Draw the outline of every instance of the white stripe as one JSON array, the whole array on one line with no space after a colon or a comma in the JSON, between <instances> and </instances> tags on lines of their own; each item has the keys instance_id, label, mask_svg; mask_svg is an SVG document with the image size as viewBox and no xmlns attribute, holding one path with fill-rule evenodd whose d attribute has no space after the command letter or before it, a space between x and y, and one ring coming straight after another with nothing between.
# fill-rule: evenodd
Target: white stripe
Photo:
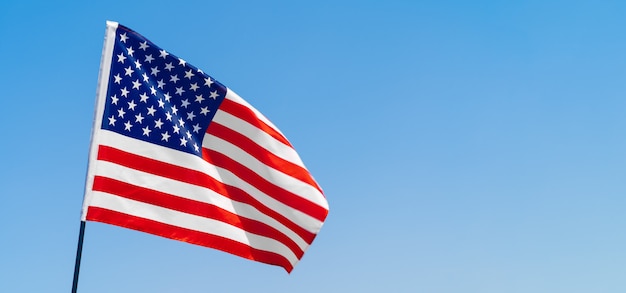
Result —
<instances>
[{"instance_id":1,"label":"white stripe","mask_svg":"<svg viewBox=\"0 0 626 293\"><path fill-rule=\"evenodd\" d=\"M306 230L316 234L320 230L323 223L318 220L292 208L276 200L260 191L250 184L239 178L226 169L219 168L205 161L201 158L190 154L124 136L108 130L100 130L100 140L103 145L110 146L131 153L150 158L166 163L183 167L201 172L225 184L234 186L246 192L264 205L282 215Z\"/></svg>"},{"instance_id":2,"label":"white stripe","mask_svg":"<svg viewBox=\"0 0 626 293\"><path fill-rule=\"evenodd\" d=\"M250 205L229 199L210 189L174 180L129 168L109 162L100 161L97 175L129 183L134 185L170 194L176 196L204 203L210 204L238 215L242 217L258 221L266 224L281 232L291 239L304 251L309 244L300 237L294 232L274 219L260 212L255 208Z\"/></svg>"},{"instance_id":3,"label":"white stripe","mask_svg":"<svg viewBox=\"0 0 626 293\"><path fill-rule=\"evenodd\" d=\"M285 245L273 239L253 234L223 222L176 211L136 201L102 192L95 192L91 206L98 207L170 225L210 234L219 236L239 242L257 249L276 253L283 256L289 260L292 264L298 261L296 255Z\"/></svg>"},{"instance_id":4,"label":"white stripe","mask_svg":"<svg viewBox=\"0 0 626 293\"><path fill-rule=\"evenodd\" d=\"M218 123L252 140L257 144L272 153L281 158L304 168L304 165L297 153L293 148L276 139L270 135L250 123L226 112L218 109L213 119L212 123ZM210 143L205 136L203 141L203 145Z\"/></svg>"},{"instance_id":5,"label":"white stripe","mask_svg":"<svg viewBox=\"0 0 626 293\"><path fill-rule=\"evenodd\" d=\"M91 191L93 184L93 176L96 166L97 146L98 148L101 127L108 88L108 83L110 76L110 71L116 34L118 23L107 21L100 65L96 95L94 119L92 126L91 140L90 144L89 159L85 185L85 194L83 200L83 204L81 216L81 221L86 221L87 208L91 201Z\"/></svg>"},{"instance_id":6,"label":"white stripe","mask_svg":"<svg viewBox=\"0 0 626 293\"><path fill-rule=\"evenodd\" d=\"M229 88L227 88L227 92L225 98L231 101L235 102L248 108L252 111L254 112L258 119L262 121L284 137L285 137L283 133L268 119L260 112L246 101L233 91Z\"/></svg>"},{"instance_id":7,"label":"white stripe","mask_svg":"<svg viewBox=\"0 0 626 293\"><path fill-rule=\"evenodd\" d=\"M208 143L202 143L209 149L219 152L236 161L242 164L273 184L322 207L328 209L327 202L321 193L314 187L309 184L270 167L233 144L218 137L207 134L204 139Z\"/></svg>"}]
</instances>

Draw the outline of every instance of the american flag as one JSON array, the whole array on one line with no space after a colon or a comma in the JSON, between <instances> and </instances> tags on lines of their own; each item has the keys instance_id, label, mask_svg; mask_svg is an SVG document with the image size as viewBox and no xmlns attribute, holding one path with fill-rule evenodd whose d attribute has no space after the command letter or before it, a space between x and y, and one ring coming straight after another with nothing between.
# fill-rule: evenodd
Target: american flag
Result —
<instances>
[{"instance_id":1,"label":"american flag","mask_svg":"<svg viewBox=\"0 0 626 293\"><path fill-rule=\"evenodd\" d=\"M115 22L108 22L101 65L82 219L107 223L216 249L256 261L280 266L290 272L319 232L328 212L328 204L321 189L309 173L291 145L279 130L259 112L235 93L193 65L154 44L139 34Z\"/></svg>"}]
</instances>

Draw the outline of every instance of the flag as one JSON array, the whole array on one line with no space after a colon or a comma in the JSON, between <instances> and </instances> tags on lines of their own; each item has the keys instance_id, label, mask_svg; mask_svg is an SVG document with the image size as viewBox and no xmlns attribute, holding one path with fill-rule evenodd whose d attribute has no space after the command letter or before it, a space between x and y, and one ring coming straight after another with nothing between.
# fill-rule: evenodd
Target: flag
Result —
<instances>
[{"instance_id":1,"label":"flag","mask_svg":"<svg viewBox=\"0 0 626 293\"><path fill-rule=\"evenodd\" d=\"M320 187L307 170L292 146L278 129L259 112L234 92L191 64L156 45L136 32L115 22L107 22L98 86L85 193L81 220L102 222L224 251L245 258L282 267L290 272L319 232L328 213L328 204Z\"/></svg>"}]
</instances>

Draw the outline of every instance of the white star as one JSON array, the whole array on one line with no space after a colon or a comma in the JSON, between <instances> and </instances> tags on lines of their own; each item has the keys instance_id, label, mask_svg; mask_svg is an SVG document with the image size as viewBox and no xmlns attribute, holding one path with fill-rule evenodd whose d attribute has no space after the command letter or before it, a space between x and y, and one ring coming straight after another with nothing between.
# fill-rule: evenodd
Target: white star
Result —
<instances>
[{"instance_id":1,"label":"white star","mask_svg":"<svg viewBox=\"0 0 626 293\"><path fill-rule=\"evenodd\" d=\"M219 97L219 93L218 95L217 90L213 91L210 94L210 98L211 98L215 100Z\"/></svg>"},{"instance_id":2,"label":"white star","mask_svg":"<svg viewBox=\"0 0 626 293\"><path fill-rule=\"evenodd\" d=\"M197 116L192 112L188 112L190 113L187 113L187 119L191 121L192 120Z\"/></svg>"},{"instance_id":3,"label":"white star","mask_svg":"<svg viewBox=\"0 0 626 293\"><path fill-rule=\"evenodd\" d=\"M119 110L118 108L118 117L123 118L124 118L125 112L123 109L124 108L120 108Z\"/></svg>"},{"instance_id":4,"label":"white star","mask_svg":"<svg viewBox=\"0 0 626 293\"><path fill-rule=\"evenodd\" d=\"M133 47L132 49L132 45L131 47L127 48L127 52L129 56L133 56L134 52Z\"/></svg>"},{"instance_id":5,"label":"white star","mask_svg":"<svg viewBox=\"0 0 626 293\"><path fill-rule=\"evenodd\" d=\"M170 92L168 92L164 94L165 100L168 102L170 102L171 97L169 93Z\"/></svg>"},{"instance_id":6,"label":"white star","mask_svg":"<svg viewBox=\"0 0 626 293\"><path fill-rule=\"evenodd\" d=\"M177 76L178 75L170 75L171 79L170 77L170 82L176 83L179 79Z\"/></svg>"},{"instance_id":7,"label":"white star","mask_svg":"<svg viewBox=\"0 0 626 293\"><path fill-rule=\"evenodd\" d=\"M114 116L113 114L112 116L108 118L109 122L109 125L111 125L115 126L115 122L117 121Z\"/></svg>"},{"instance_id":8,"label":"white star","mask_svg":"<svg viewBox=\"0 0 626 293\"><path fill-rule=\"evenodd\" d=\"M182 105L181 106L185 108L187 108L190 104L188 100L189 99L186 99L181 101L182 103Z\"/></svg>"},{"instance_id":9,"label":"white star","mask_svg":"<svg viewBox=\"0 0 626 293\"><path fill-rule=\"evenodd\" d=\"M211 87L211 86L214 82L210 77L206 77L208 78L205 78L205 85L209 87Z\"/></svg>"},{"instance_id":10,"label":"white star","mask_svg":"<svg viewBox=\"0 0 626 293\"><path fill-rule=\"evenodd\" d=\"M152 57L151 53L150 55L146 55L145 57L145 61L143 62L147 62L150 63L154 60L156 60Z\"/></svg>"},{"instance_id":11,"label":"white star","mask_svg":"<svg viewBox=\"0 0 626 293\"><path fill-rule=\"evenodd\" d=\"M165 59L167 55L168 57L169 53L168 53L164 50L160 50L160 57L164 58Z\"/></svg>"},{"instance_id":12,"label":"white star","mask_svg":"<svg viewBox=\"0 0 626 293\"><path fill-rule=\"evenodd\" d=\"M192 69L189 69L189 70L185 72L185 78L191 79L191 78L196 75L192 72Z\"/></svg>"},{"instance_id":13,"label":"white star","mask_svg":"<svg viewBox=\"0 0 626 293\"><path fill-rule=\"evenodd\" d=\"M172 114L171 114L168 112L164 113L166 114L166 120L171 121L172 121Z\"/></svg>"},{"instance_id":14,"label":"white star","mask_svg":"<svg viewBox=\"0 0 626 293\"><path fill-rule=\"evenodd\" d=\"M151 68L151 75L157 76L157 74L161 71L157 68L159 67L155 67Z\"/></svg>"},{"instance_id":15,"label":"white star","mask_svg":"<svg viewBox=\"0 0 626 293\"><path fill-rule=\"evenodd\" d=\"M180 133L180 129L177 125L173 125L173 129L174 129L173 133Z\"/></svg>"},{"instance_id":16,"label":"white star","mask_svg":"<svg viewBox=\"0 0 626 293\"><path fill-rule=\"evenodd\" d=\"M149 97L145 92L144 93L140 95L140 102L148 103L147 102L147 101Z\"/></svg>"},{"instance_id":17,"label":"white star","mask_svg":"<svg viewBox=\"0 0 626 293\"><path fill-rule=\"evenodd\" d=\"M176 94L181 95L182 97L182 95L185 91L182 86L181 87L177 87L176 90Z\"/></svg>"},{"instance_id":18,"label":"white star","mask_svg":"<svg viewBox=\"0 0 626 293\"><path fill-rule=\"evenodd\" d=\"M180 138L181 143L179 144L182 146L186 146L187 140L187 138L186 140L183 136L182 138Z\"/></svg>"},{"instance_id":19,"label":"white star","mask_svg":"<svg viewBox=\"0 0 626 293\"><path fill-rule=\"evenodd\" d=\"M200 129L201 131L201 126L200 128L199 123L195 124L197 125L193 125L193 132L198 133L199 133Z\"/></svg>"},{"instance_id":20,"label":"white star","mask_svg":"<svg viewBox=\"0 0 626 293\"><path fill-rule=\"evenodd\" d=\"M129 110L133 110L134 111L136 106L137 106L134 101L135 100L130 100L132 101L128 102L128 106Z\"/></svg>"},{"instance_id":21,"label":"white star","mask_svg":"<svg viewBox=\"0 0 626 293\"><path fill-rule=\"evenodd\" d=\"M121 54L117 55L118 59L118 62L122 63L122 65L127 57L124 56L123 53L119 53Z\"/></svg>"},{"instance_id":22,"label":"white star","mask_svg":"<svg viewBox=\"0 0 626 293\"><path fill-rule=\"evenodd\" d=\"M176 106L172 106L171 109L173 114L176 115L177 115L178 108L177 110Z\"/></svg>"},{"instance_id":23,"label":"white star","mask_svg":"<svg viewBox=\"0 0 626 293\"><path fill-rule=\"evenodd\" d=\"M133 126L128 120L125 124L124 122L125 128L125 130L130 131L131 131L131 127Z\"/></svg>"},{"instance_id":24,"label":"white star","mask_svg":"<svg viewBox=\"0 0 626 293\"><path fill-rule=\"evenodd\" d=\"M192 138L192 134L188 131L186 131L186 136L191 139Z\"/></svg>"},{"instance_id":25,"label":"white star","mask_svg":"<svg viewBox=\"0 0 626 293\"><path fill-rule=\"evenodd\" d=\"M171 137L170 136L167 131L166 132L162 134L162 140L167 141L169 141L167 140Z\"/></svg>"},{"instance_id":26,"label":"white star","mask_svg":"<svg viewBox=\"0 0 626 293\"><path fill-rule=\"evenodd\" d=\"M164 103L161 98L160 100L159 98L158 103L160 108L164 108Z\"/></svg>"},{"instance_id":27,"label":"white star","mask_svg":"<svg viewBox=\"0 0 626 293\"><path fill-rule=\"evenodd\" d=\"M156 83L158 83L157 87L161 89L163 89L165 85L165 81L164 83L163 79L160 80Z\"/></svg>"},{"instance_id":28,"label":"white star","mask_svg":"<svg viewBox=\"0 0 626 293\"><path fill-rule=\"evenodd\" d=\"M121 89L121 96L128 97L128 94L129 92L126 87L125 87Z\"/></svg>"},{"instance_id":29,"label":"white star","mask_svg":"<svg viewBox=\"0 0 626 293\"><path fill-rule=\"evenodd\" d=\"M113 104L117 105L117 103L119 99L116 95L113 95L112 97L111 95L112 103Z\"/></svg>"},{"instance_id":30,"label":"white star","mask_svg":"<svg viewBox=\"0 0 626 293\"><path fill-rule=\"evenodd\" d=\"M139 114L135 115L136 121L137 122L140 124L142 124L144 118L141 114L140 112Z\"/></svg>"},{"instance_id":31,"label":"white star","mask_svg":"<svg viewBox=\"0 0 626 293\"><path fill-rule=\"evenodd\" d=\"M126 33L124 33L120 35L120 41L125 43L128 38L126 35Z\"/></svg>"},{"instance_id":32,"label":"white star","mask_svg":"<svg viewBox=\"0 0 626 293\"><path fill-rule=\"evenodd\" d=\"M131 76L134 71L131 67L130 65L128 68L125 68L125 75Z\"/></svg>"},{"instance_id":33,"label":"white star","mask_svg":"<svg viewBox=\"0 0 626 293\"><path fill-rule=\"evenodd\" d=\"M159 119L155 121L155 128L157 128L161 129L161 128L163 124L163 123L160 118Z\"/></svg>"},{"instance_id":34,"label":"white star","mask_svg":"<svg viewBox=\"0 0 626 293\"><path fill-rule=\"evenodd\" d=\"M141 62L140 64L139 60L135 60L135 62L134 62L137 69L141 68Z\"/></svg>"},{"instance_id":35,"label":"white star","mask_svg":"<svg viewBox=\"0 0 626 293\"><path fill-rule=\"evenodd\" d=\"M149 77L145 72L142 74L143 80L145 82L149 81Z\"/></svg>"},{"instance_id":36,"label":"white star","mask_svg":"<svg viewBox=\"0 0 626 293\"><path fill-rule=\"evenodd\" d=\"M114 82L118 84L121 84L122 77L118 74L120 73L117 74L114 76L115 80Z\"/></svg>"},{"instance_id":37,"label":"white star","mask_svg":"<svg viewBox=\"0 0 626 293\"><path fill-rule=\"evenodd\" d=\"M193 90L194 92L200 87L196 84L198 83L194 83L190 85L190 90Z\"/></svg>"},{"instance_id":38,"label":"white star","mask_svg":"<svg viewBox=\"0 0 626 293\"><path fill-rule=\"evenodd\" d=\"M204 107L203 108L202 106L201 111L200 113L206 116L210 111L208 108L208 106Z\"/></svg>"},{"instance_id":39,"label":"white star","mask_svg":"<svg viewBox=\"0 0 626 293\"><path fill-rule=\"evenodd\" d=\"M155 86L151 86L150 89L152 95L156 95L157 91L154 87Z\"/></svg>"},{"instance_id":40,"label":"white star","mask_svg":"<svg viewBox=\"0 0 626 293\"><path fill-rule=\"evenodd\" d=\"M195 101L199 103L203 103L201 102L205 99L201 96L203 95L196 95L196 97Z\"/></svg>"},{"instance_id":41,"label":"white star","mask_svg":"<svg viewBox=\"0 0 626 293\"><path fill-rule=\"evenodd\" d=\"M149 135L152 130L151 131L147 125L145 128L142 128L143 132L143 135L148 136L149 136Z\"/></svg>"},{"instance_id":42,"label":"white star","mask_svg":"<svg viewBox=\"0 0 626 293\"><path fill-rule=\"evenodd\" d=\"M179 59L179 65L182 65L184 67L186 65L186 61L180 58Z\"/></svg>"},{"instance_id":43,"label":"white star","mask_svg":"<svg viewBox=\"0 0 626 293\"><path fill-rule=\"evenodd\" d=\"M200 151L199 150L199 148L197 144L195 143L194 142L193 146L196 152Z\"/></svg>"},{"instance_id":44,"label":"white star","mask_svg":"<svg viewBox=\"0 0 626 293\"><path fill-rule=\"evenodd\" d=\"M156 111L156 109L151 105L148 109L147 107L148 113L148 115L154 116L154 114Z\"/></svg>"},{"instance_id":45,"label":"white star","mask_svg":"<svg viewBox=\"0 0 626 293\"><path fill-rule=\"evenodd\" d=\"M149 46L147 45L147 41L142 42L144 43L140 43L140 47L139 48L145 51Z\"/></svg>"},{"instance_id":46,"label":"white star","mask_svg":"<svg viewBox=\"0 0 626 293\"><path fill-rule=\"evenodd\" d=\"M139 89L140 85L141 87L141 82L139 82L138 78L137 80L132 82L133 83L133 87L131 88L135 89Z\"/></svg>"},{"instance_id":47,"label":"white star","mask_svg":"<svg viewBox=\"0 0 626 293\"><path fill-rule=\"evenodd\" d=\"M185 121L181 118L180 117L178 121L182 128L183 126L184 128Z\"/></svg>"},{"instance_id":48,"label":"white star","mask_svg":"<svg viewBox=\"0 0 626 293\"><path fill-rule=\"evenodd\" d=\"M171 71L174 67L171 62L169 64L168 62L165 66L165 69L169 71Z\"/></svg>"}]
</instances>

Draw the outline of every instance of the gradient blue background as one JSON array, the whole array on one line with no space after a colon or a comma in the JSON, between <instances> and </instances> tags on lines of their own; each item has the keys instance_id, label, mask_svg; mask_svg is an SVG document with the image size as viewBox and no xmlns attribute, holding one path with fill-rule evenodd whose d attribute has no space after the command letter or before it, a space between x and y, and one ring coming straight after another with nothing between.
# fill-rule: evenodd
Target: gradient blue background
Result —
<instances>
[{"instance_id":1,"label":"gradient blue background","mask_svg":"<svg viewBox=\"0 0 626 293\"><path fill-rule=\"evenodd\" d=\"M288 137L326 193L332 210L319 236L290 276L280 268L256 263L217 251L99 223L87 222L79 292L495 292L626 292L626 19L625 1L158 1L49 1L3 0L0 5L0 292L70 292L99 64L106 20L118 21L193 64L236 91L275 123Z\"/></svg>"}]
</instances>

